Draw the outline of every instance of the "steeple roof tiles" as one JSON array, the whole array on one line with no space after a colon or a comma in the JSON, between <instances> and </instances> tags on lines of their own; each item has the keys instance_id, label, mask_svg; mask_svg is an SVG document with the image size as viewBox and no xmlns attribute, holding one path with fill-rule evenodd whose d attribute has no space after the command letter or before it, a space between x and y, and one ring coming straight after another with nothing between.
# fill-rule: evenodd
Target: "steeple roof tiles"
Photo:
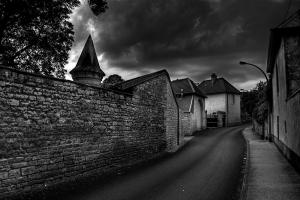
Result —
<instances>
[{"instance_id":1,"label":"steeple roof tiles","mask_svg":"<svg viewBox=\"0 0 300 200\"><path fill-rule=\"evenodd\" d=\"M89 36L82 51L78 61L74 69L73 69L69 72L72 74L80 72L92 72L100 74L101 76L105 76L105 74L101 69L98 61L97 56L94 45L90 34Z\"/></svg>"}]
</instances>

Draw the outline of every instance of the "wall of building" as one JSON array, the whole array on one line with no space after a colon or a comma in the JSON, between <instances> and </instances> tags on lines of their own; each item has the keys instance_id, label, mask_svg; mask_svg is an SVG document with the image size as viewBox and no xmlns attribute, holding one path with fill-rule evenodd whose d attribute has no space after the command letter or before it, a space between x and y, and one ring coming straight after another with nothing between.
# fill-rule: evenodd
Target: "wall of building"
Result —
<instances>
[{"instance_id":1,"label":"wall of building","mask_svg":"<svg viewBox=\"0 0 300 200\"><path fill-rule=\"evenodd\" d=\"M180 115L180 119L182 130L184 135L192 135L194 132L202 130L206 128L206 119L205 106L205 102L204 98L199 97L195 95L188 95L186 96L177 98L179 103L180 103L180 107L185 109L186 110L181 112L183 113ZM201 105L199 101L203 102L202 103L202 107ZM186 108L189 108L187 112Z\"/></svg>"},{"instance_id":2,"label":"wall of building","mask_svg":"<svg viewBox=\"0 0 300 200\"><path fill-rule=\"evenodd\" d=\"M289 63L292 59L292 62L298 62L298 67L300 63L299 56L292 54L297 52L297 51L289 52L290 46L282 40L280 48L278 52L277 57L274 68L272 74L273 101L273 107L271 116L272 122L271 131L274 141L286 157L300 170L300 136L299 132L300 128L300 96L299 92L295 92L291 95L288 95L287 87L287 80L286 63ZM298 51L300 45L298 43Z\"/></svg>"},{"instance_id":3,"label":"wall of building","mask_svg":"<svg viewBox=\"0 0 300 200\"><path fill-rule=\"evenodd\" d=\"M287 96L286 95L286 86L285 63L284 48L284 44L282 41L280 49L278 53L277 58L272 76L273 102L273 135L281 141L285 143L286 143L287 136L284 129L284 124L286 120L286 112L287 106L285 101Z\"/></svg>"},{"instance_id":4,"label":"wall of building","mask_svg":"<svg viewBox=\"0 0 300 200\"><path fill-rule=\"evenodd\" d=\"M211 113L219 111L223 111L225 112L227 111L226 104L226 94L214 94L212 95L207 95L207 98L205 100L205 109L207 110L207 114L211 114Z\"/></svg>"},{"instance_id":5,"label":"wall of building","mask_svg":"<svg viewBox=\"0 0 300 200\"><path fill-rule=\"evenodd\" d=\"M180 117L179 115L180 127L181 127L183 136L186 135L192 135L192 128L193 122L191 116L190 109L191 111L191 105L193 100L193 96L191 95L185 95L187 96L177 97L177 101L180 109Z\"/></svg>"},{"instance_id":6,"label":"wall of building","mask_svg":"<svg viewBox=\"0 0 300 200\"><path fill-rule=\"evenodd\" d=\"M184 135L188 136L192 135L192 123L191 116L190 112L183 112L181 116L180 114L180 119L181 123L182 131Z\"/></svg>"},{"instance_id":7,"label":"wall of building","mask_svg":"<svg viewBox=\"0 0 300 200\"><path fill-rule=\"evenodd\" d=\"M218 111L222 111L226 113L227 120L228 126L237 125L241 123L240 103L240 95L234 94L215 94L211 95L207 95L208 98L205 99L205 105L207 112L207 114L217 113ZM234 95L234 99L233 101L232 95ZM228 102L228 108L227 105L227 100Z\"/></svg>"},{"instance_id":8,"label":"wall of building","mask_svg":"<svg viewBox=\"0 0 300 200\"><path fill-rule=\"evenodd\" d=\"M282 148L282 149L284 153L287 157L297 168L300 172L300 136L299 132L300 128L300 94L298 93L288 100L287 105L287 113L286 128L286 132L285 134L287 135L286 140L284 144L287 148Z\"/></svg>"},{"instance_id":9,"label":"wall of building","mask_svg":"<svg viewBox=\"0 0 300 200\"><path fill-rule=\"evenodd\" d=\"M193 104L194 108L192 109L193 111L191 114L192 126L191 130L192 132L199 131L206 128L205 119L206 115L205 114L205 102L204 98L198 97L200 96L193 95L193 99L194 103ZM202 107L201 105L200 100L202 103Z\"/></svg>"},{"instance_id":10,"label":"wall of building","mask_svg":"<svg viewBox=\"0 0 300 200\"><path fill-rule=\"evenodd\" d=\"M166 109L165 114L165 119L166 135L167 147L167 151L173 151L175 150L182 144L184 135L182 132L181 127L180 116L184 113L181 113L174 97L172 89L170 84L168 80L166 78L165 80L165 86L166 86L164 91L162 91L164 95L165 94L167 101Z\"/></svg>"},{"instance_id":11,"label":"wall of building","mask_svg":"<svg viewBox=\"0 0 300 200\"><path fill-rule=\"evenodd\" d=\"M228 118L228 126L237 125L239 125L241 122L240 104L240 95L234 94L227 94L228 96L228 110L227 114Z\"/></svg>"},{"instance_id":12,"label":"wall of building","mask_svg":"<svg viewBox=\"0 0 300 200\"><path fill-rule=\"evenodd\" d=\"M199 98L200 103L200 107L201 117L202 115L201 120L201 129L206 129L206 124L207 126L206 122L207 124L206 118L207 118L206 114L205 105L205 98Z\"/></svg>"},{"instance_id":13,"label":"wall of building","mask_svg":"<svg viewBox=\"0 0 300 200\"><path fill-rule=\"evenodd\" d=\"M167 75L163 75L135 87L131 95L120 92L93 87L68 81L51 78L47 78L0 67L0 114L1 118L0 127L0 198L7 195L23 193L27 191L38 190L61 183L73 181L82 177L99 175L152 158L176 147L178 138L173 138L177 133L177 111L172 111L176 107L172 98Z\"/></svg>"}]
</instances>

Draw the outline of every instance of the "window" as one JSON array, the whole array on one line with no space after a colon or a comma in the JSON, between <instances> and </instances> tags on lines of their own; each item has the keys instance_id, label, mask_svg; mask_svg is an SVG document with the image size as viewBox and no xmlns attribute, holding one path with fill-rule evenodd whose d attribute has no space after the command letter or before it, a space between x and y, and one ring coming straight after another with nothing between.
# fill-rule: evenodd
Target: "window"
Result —
<instances>
[{"instance_id":1,"label":"window","mask_svg":"<svg viewBox=\"0 0 300 200\"><path fill-rule=\"evenodd\" d=\"M300 86L300 61L299 57L300 53L300 36L291 36L287 38L286 37L285 44L286 48L284 48L285 52L286 76L287 92L287 96L289 96L299 90Z\"/></svg>"},{"instance_id":2,"label":"window","mask_svg":"<svg viewBox=\"0 0 300 200\"><path fill-rule=\"evenodd\" d=\"M232 94L232 104L235 104L235 96L236 95Z\"/></svg>"},{"instance_id":3,"label":"window","mask_svg":"<svg viewBox=\"0 0 300 200\"><path fill-rule=\"evenodd\" d=\"M286 119L284 125L285 129L285 133L287 133L287 130Z\"/></svg>"}]
</instances>

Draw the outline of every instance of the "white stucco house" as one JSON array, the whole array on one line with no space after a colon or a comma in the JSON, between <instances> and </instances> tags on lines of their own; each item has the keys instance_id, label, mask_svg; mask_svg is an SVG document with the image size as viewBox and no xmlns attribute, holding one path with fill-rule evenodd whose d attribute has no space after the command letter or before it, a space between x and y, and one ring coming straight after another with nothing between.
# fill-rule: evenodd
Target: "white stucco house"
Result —
<instances>
[{"instance_id":1,"label":"white stucco house","mask_svg":"<svg viewBox=\"0 0 300 200\"><path fill-rule=\"evenodd\" d=\"M186 78L184 79L179 79L172 81L172 88L175 94L180 110L182 111L180 117L182 128L183 133L186 135L191 135L195 132L206 128L206 121L205 104L205 100L206 96L204 94L196 85L190 78Z\"/></svg>"},{"instance_id":2,"label":"white stucco house","mask_svg":"<svg viewBox=\"0 0 300 200\"><path fill-rule=\"evenodd\" d=\"M207 112L208 117L213 114L219 113L223 113L224 117L223 119L224 123L223 126L230 126L237 125L241 123L240 99L240 91L232 85L225 79L221 77L219 79L215 73L213 73L210 80L206 80L198 84L198 88L202 90L207 97L205 100L205 109Z\"/></svg>"}]
</instances>

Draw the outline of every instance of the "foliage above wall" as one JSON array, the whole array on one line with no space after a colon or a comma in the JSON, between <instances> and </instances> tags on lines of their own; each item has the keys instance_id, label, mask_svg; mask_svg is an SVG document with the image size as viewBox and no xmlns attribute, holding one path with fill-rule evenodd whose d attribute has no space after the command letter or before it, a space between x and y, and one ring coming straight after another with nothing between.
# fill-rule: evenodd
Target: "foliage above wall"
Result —
<instances>
[{"instance_id":1,"label":"foliage above wall","mask_svg":"<svg viewBox=\"0 0 300 200\"><path fill-rule=\"evenodd\" d=\"M116 74L112 74L114 75L111 75L104 80L103 82L103 86L106 88L112 87L113 86L119 83L124 82L124 79L120 76Z\"/></svg>"},{"instance_id":2,"label":"foliage above wall","mask_svg":"<svg viewBox=\"0 0 300 200\"><path fill-rule=\"evenodd\" d=\"M241 100L241 109L242 113L247 113L248 115L253 117L257 122L262 124L267 118L268 114L269 101L270 91L270 86L267 86L267 83L262 81L257 84L255 88L249 91L245 92L242 93Z\"/></svg>"},{"instance_id":3,"label":"foliage above wall","mask_svg":"<svg viewBox=\"0 0 300 200\"><path fill-rule=\"evenodd\" d=\"M253 111L252 115L253 117L258 123L263 124L266 119L267 119L268 115L268 108L269 104L268 103L267 88L267 84L268 83L260 81L262 82L259 82L254 90L258 91L257 92L257 97L256 106Z\"/></svg>"},{"instance_id":4,"label":"foliage above wall","mask_svg":"<svg viewBox=\"0 0 300 200\"><path fill-rule=\"evenodd\" d=\"M68 53L72 45L74 32L72 23L69 20L69 16L72 12L74 8L80 4L80 0L66 0L62 1L44 0L0 0L0 64L11 66L17 69L23 70L39 74L64 78L65 71L64 66L67 62L68 58ZM94 13L98 14L107 8L105 0L96 0L89 4Z\"/></svg>"}]
</instances>

